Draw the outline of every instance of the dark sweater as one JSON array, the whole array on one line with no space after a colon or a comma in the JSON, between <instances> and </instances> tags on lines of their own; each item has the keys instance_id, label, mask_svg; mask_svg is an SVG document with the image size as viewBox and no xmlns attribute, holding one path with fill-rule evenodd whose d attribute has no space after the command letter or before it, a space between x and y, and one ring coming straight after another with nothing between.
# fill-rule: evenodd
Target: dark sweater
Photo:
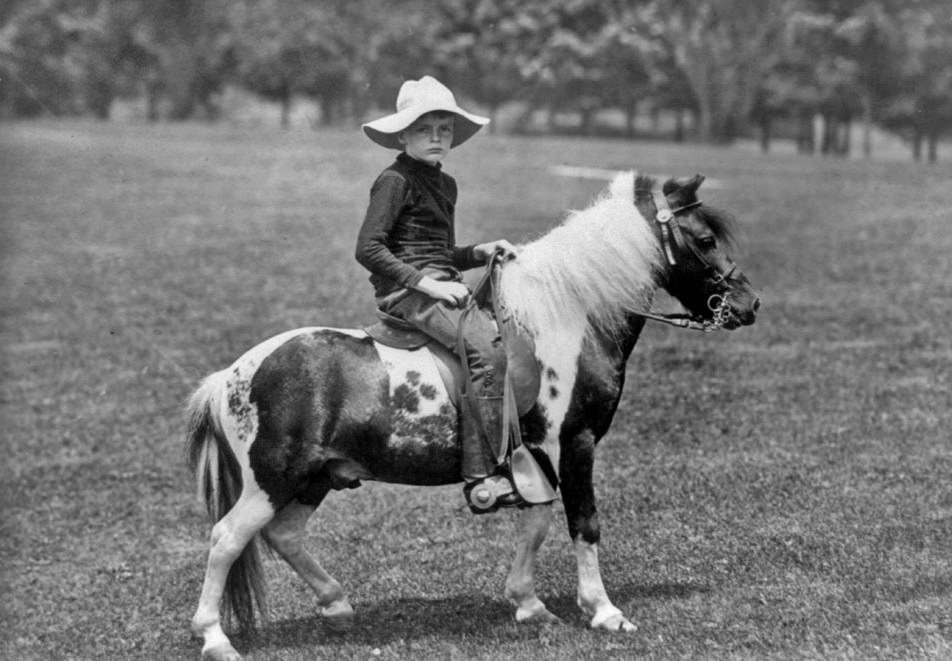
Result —
<instances>
[{"instance_id":1,"label":"dark sweater","mask_svg":"<svg viewBox=\"0 0 952 661\"><path fill-rule=\"evenodd\" d=\"M478 266L483 263L475 259L472 246L459 247L455 245L454 211L457 198L457 187L454 179L443 172L440 166L432 166L401 153L395 161L378 176L371 189L369 205L357 239L356 255L357 261L371 272L370 280L378 298L402 288L413 288L425 274L440 280L461 280L460 271Z\"/></svg>"}]
</instances>

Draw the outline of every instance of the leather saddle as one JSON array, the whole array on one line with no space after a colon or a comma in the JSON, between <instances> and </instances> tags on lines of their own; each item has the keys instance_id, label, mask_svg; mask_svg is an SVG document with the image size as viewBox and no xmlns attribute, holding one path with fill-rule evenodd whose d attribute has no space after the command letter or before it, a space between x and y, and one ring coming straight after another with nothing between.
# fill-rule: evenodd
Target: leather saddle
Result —
<instances>
[{"instance_id":1,"label":"leather saddle","mask_svg":"<svg viewBox=\"0 0 952 661\"><path fill-rule=\"evenodd\" d=\"M413 350L418 349L430 343L432 338L404 320L378 309L376 312L378 320L375 324L368 326L363 329L372 339L382 344L393 348L405 350Z\"/></svg>"}]
</instances>

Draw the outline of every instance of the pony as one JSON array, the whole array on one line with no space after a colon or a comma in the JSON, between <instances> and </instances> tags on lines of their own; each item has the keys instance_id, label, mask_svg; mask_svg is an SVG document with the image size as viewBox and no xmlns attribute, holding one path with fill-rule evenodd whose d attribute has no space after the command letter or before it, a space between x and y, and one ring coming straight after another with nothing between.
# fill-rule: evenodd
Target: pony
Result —
<instances>
[{"instance_id":1,"label":"pony","mask_svg":"<svg viewBox=\"0 0 952 661\"><path fill-rule=\"evenodd\" d=\"M222 608L243 627L251 627L265 597L258 538L285 560L315 592L322 616L331 624L346 623L355 614L341 585L304 549L305 523L331 490L354 488L364 479L423 486L461 482L458 405L445 370L456 358L435 344L411 351L383 347L362 330L310 326L285 332L250 349L229 367L206 377L188 403L188 456L212 525L210 547L199 604L191 621L192 632L203 639L203 659L241 659L222 628ZM594 449L608 429L623 392L626 364L648 317L704 330L733 329L754 323L760 302L749 281L729 257L734 235L732 217L702 204L697 195L703 176L667 180L659 192L656 180L630 172L619 174L587 209L572 212L540 238L517 247L516 256L502 267L497 292L522 333L531 338L540 372L538 396L519 420L525 446L548 457L555 470L578 566L577 603L596 629L631 632L636 628L611 601L601 579L598 554L600 532L593 486ZM504 590L519 622L559 622L535 593L535 558L553 520L551 502L522 508L518 522L521 532ZM669 320L650 311L654 294L662 287L689 312Z\"/></svg>"}]
</instances>

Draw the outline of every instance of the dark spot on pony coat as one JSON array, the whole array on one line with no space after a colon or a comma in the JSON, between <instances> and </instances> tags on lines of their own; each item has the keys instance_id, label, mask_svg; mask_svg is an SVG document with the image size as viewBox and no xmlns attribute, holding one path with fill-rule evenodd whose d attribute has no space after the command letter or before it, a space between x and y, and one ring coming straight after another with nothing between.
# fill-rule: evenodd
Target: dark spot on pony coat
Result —
<instances>
[{"instance_id":1,"label":"dark spot on pony coat","mask_svg":"<svg viewBox=\"0 0 952 661\"><path fill-rule=\"evenodd\" d=\"M557 372L553 368L549 367L545 369L545 375L548 380L552 381L557 380L558 376Z\"/></svg>"},{"instance_id":2,"label":"dark spot on pony coat","mask_svg":"<svg viewBox=\"0 0 952 661\"><path fill-rule=\"evenodd\" d=\"M559 393L558 389L554 386L550 386L549 390L549 394L550 398L554 399L558 397Z\"/></svg>"},{"instance_id":3,"label":"dark spot on pony coat","mask_svg":"<svg viewBox=\"0 0 952 661\"><path fill-rule=\"evenodd\" d=\"M419 387L419 392L422 397L428 400L434 400L437 398L438 392L436 387L430 384L421 384Z\"/></svg>"},{"instance_id":4,"label":"dark spot on pony coat","mask_svg":"<svg viewBox=\"0 0 952 661\"><path fill-rule=\"evenodd\" d=\"M411 370L406 372L406 379L409 384L413 386L417 386L420 382L420 378L421 374L415 370Z\"/></svg>"},{"instance_id":5,"label":"dark spot on pony coat","mask_svg":"<svg viewBox=\"0 0 952 661\"><path fill-rule=\"evenodd\" d=\"M455 445L456 437L457 416L455 408L448 404L443 404L437 414L421 417L409 417L404 410L393 410L391 421L394 435L405 438L414 439L421 449L429 445Z\"/></svg>"},{"instance_id":6,"label":"dark spot on pony coat","mask_svg":"<svg viewBox=\"0 0 952 661\"><path fill-rule=\"evenodd\" d=\"M391 402L392 408L396 410L404 410L411 413L416 413L419 409L420 397L417 391L406 384L400 384L394 390Z\"/></svg>"}]
</instances>

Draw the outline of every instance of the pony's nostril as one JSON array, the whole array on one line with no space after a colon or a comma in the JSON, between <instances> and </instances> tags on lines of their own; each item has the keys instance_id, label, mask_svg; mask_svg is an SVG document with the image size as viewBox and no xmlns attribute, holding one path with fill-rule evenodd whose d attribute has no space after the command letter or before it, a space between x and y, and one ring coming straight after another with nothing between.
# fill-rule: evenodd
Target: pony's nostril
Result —
<instances>
[{"instance_id":1,"label":"pony's nostril","mask_svg":"<svg viewBox=\"0 0 952 661\"><path fill-rule=\"evenodd\" d=\"M759 297L755 298L752 304L752 309L755 313L759 312L761 303Z\"/></svg>"}]
</instances>

